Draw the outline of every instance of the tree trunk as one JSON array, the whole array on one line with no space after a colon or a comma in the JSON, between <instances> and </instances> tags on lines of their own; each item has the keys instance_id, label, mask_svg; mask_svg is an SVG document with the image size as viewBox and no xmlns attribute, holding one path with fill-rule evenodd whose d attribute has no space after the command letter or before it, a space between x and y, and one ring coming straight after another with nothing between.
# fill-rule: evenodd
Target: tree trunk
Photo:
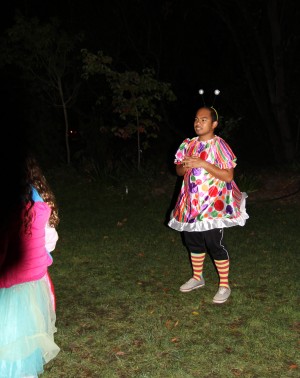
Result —
<instances>
[{"instance_id":1,"label":"tree trunk","mask_svg":"<svg viewBox=\"0 0 300 378\"><path fill-rule=\"evenodd\" d=\"M261 80L257 80L249 64L248 57L250 46L245 46L244 35L232 21L230 10L221 8L223 6L218 4L217 10L219 15L226 25L231 33L234 42L237 48L243 70L249 86L249 89L262 121L262 127L266 127L269 138L274 159L276 158L280 141L275 127L274 129L274 119L272 119L272 112L270 108L270 103L266 95L268 93L261 82ZM269 63L260 39L254 31L254 39L257 40L256 45L260 54L260 60L264 69L266 76L270 75L269 69L270 69ZM245 4L236 3L236 5L239 9L245 20L245 25L247 22L247 10L244 5ZM247 28L251 28L251 25L247 25ZM271 83L268 79L267 84Z\"/></svg>"},{"instance_id":2,"label":"tree trunk","mask_svg":"<svg viewBox=\"0 0 300 378\"><path fill-rule=\"evenodd\" d=\"M61 79L62 78L58 77L58 87L62 105L65 123L65 141L67 156L67 163L69 166L71 161L70 156L69 135L69 127L68 116L67 107L64 98L63 90L62 86Z\"/></svg>"},{"instance_id":3,"label":"tree trunk","mask_svg":"<svg viewBox=\"0 0 300 378\"><path fill-rule=\"evenodd\" d=\"M138 110L136 107L136 114L137 130L137 150L138 148L137 154L138 158L138 162L137 166L139 172L140 171L141 163L141 153L140 138L140 134L139 121L139 117Z\"/></svg>"},{"instance_id":4,"label":"tree trunk","mask_svg":"<svg viewBox=\"0 0 300 378\"><path fill-rule=\"evenodd\" d=\"M268 55L266 46L270 42L267 37L262 31L257 29L251 18L251 13L245 3L235 0L234 5L244 20L244 27L250 37L253 44L245 42L245 33L243 33L239 26L234 23L231 16L231 11L225 3L221 3L215 2L218 13L225 23L230 31L239 53L242 66L246 76L249 87L258 110L263 124L267 129L275 161L279 162L286 161L291 161L295 156L296 152L292 137L291 127L289 123L286 104L285 85L285 68L283 62L283 51L281 34L277 4L277 0L268 0L267 4L268 6L267 10L270 28L269 29L272 41L273 55ZM251 55L258 56L257 63L262 68L262 73L251 68L248 60ZM280 155L278 152L280 148Z\"/></svg>"},{"instance_id":5,"label":"tree trunk","mask_svg":"<svg viewBox=\"0 0 300 378\"><path fill-rule=\"evenodd\" d=\"M282 42L277 0L269 0L267 10L269 19L272 42L275 79L275 90L273 95L271 95L272 106L274 110L274 114L277 121L279 132L280 130L281 144L285 160L288 162L292 161L295 157L296 150L290 125L287 109L287 100L285 82L284 57L284 50Z\"/></svg>"}]
</instances>

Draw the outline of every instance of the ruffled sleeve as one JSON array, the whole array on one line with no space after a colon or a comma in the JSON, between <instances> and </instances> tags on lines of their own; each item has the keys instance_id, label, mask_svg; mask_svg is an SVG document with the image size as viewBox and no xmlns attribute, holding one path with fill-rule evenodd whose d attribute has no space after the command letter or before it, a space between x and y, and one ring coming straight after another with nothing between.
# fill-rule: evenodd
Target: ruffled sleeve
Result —
<instances>
[{"instance_id":1,"label":"ruffled sleeve","mask_svg":"<svg viewBox=\"0 0 300 378\"><path fill-rule=\"evenodd\" d=\"M234 168L236 167L237 163L236 164L237 159L230 147L222 138L218 137L217 136L215 145L216 151L216 164L219 168L223 169L227 169Z\"/></svg>"},{"instance_id":2,"label":"ruffled sleeve","mask_svg":"<svg viewBox=\"0 0 300 378\"><path fill-rule=\"evenodd\" d=\"M189 144L190 140L189 138L188 138L184 140L179 147L175 155L175 158L174 163L177 164L181 164L182 160L183 160L186 154L187 148Z\"/></svg>"}]
</instances>

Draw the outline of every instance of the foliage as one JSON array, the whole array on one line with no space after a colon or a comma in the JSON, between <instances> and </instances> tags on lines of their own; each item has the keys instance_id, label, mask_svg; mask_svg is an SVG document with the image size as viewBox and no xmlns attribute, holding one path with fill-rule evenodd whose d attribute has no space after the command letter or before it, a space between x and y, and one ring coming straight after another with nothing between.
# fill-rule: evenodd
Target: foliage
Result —
<instances>
[{"instance_id":1,"label":"foliage","mask_svg":"<svg viewBox=\"0 0 300 378\"><path fill-rule=\"evenodd\" d=\"M235 180L239 188L242 192L246 192L248 194L256 191L261 187L261 183L260 180L257 175L252 174L248 173L240 173L235 179Z\"/></svg>"},{"instance_id":2,"label":"foliage","mask_svg":"<svg viewBox=\"0 0 300 378\"><path fill-rule=\"evenodd\" d=\"M73 166L86 177L93 181L100 181L114 177L124 177L134 170L136 174L135 163L132 152L135 148L133 140L128 140L124 142L123 139L117 137L110 131L114 124L114 119L109 112L110 108L105 104L101 112L92 110L89 119L77 125L78 129L77 140L73 140L71 144Z\"/></svg>"},{"instance_id":3,"label":"foliage","mask_svg":"<svg viewBox=\"0 0 300 378\"><path fill-rule=\"evenodd\" d=\"M219 130L218 135L227 141L230 141L230 139L233 133L239 128L240 124L243 119L242 117L235 118L231 117L227 119L226 119L222 116L219 117L219 121L218 130L220 127L220 132Z\"/></svg>"},{"instance_id":4,"label":"foliage","mask_svg":"<svg viewBox=\"0 0 300 378\"><path fill-rule=\"evenodd\" d=\"M230 32L233 41L236 47L237 57L241 64L249 91L264 127L272 148L273 160L289 162L296 158L296 141L294 137L296 120L294 108L291 103L288 91L294 92L294 98L298 97L295 77L300 74L293 69L295 54L299 40L293 22L289 21L297 14L294 1L283 4L281 0L248 2L248 3L235 0L229 2L219 1L212 1L210 5L222 20ZM282 151L278 155L278 149Z\"/></svg>"},{"instance_id":5,"label":"foliage","mask_svg":"<svg viewBox=\"0 0 300 378\"><path fill-rule=\"evenodd\" d=\"M162 119L158 109L158 103L163 100L170 101L175 101L175 96L171 89L170 84L156 80L154 70L149 68L144 68L141 73L134 71L119 72L111 68L112 60L110 57L104 55L102 51L98 52L96 55L83 49L84 73L85 79L92 75L99 74L104 74L111 89L113 111L118 114L121 121L124 121L123 124L110 128L114 135L125 140L136 138L137 144L137 151L138 161L137 166L140 170L141 154L142 150L149 148L150 143L150 139L158 137L159 125ZM101 105L101 96L97 101Z\"/></svg>"},{"instance_id":6,"label":"foliage","mask_svg":"<svg viewBox=\"0 0 300 378\"><path fill-rule=\"evenodd\" d=\"M67 108L74 103L80 83L80 77L76 63L76 46L82 38L81 34L74 35L69 34L62 29L61 23L57 18L53 18L47 23L42 23L36 18L28 19L19 13L15 18L15 24L5 32L7 38L2 43L2 64L13 65L21 70L25 83L29 84L27 87L34 99L33 102L41 98L52 106L62 109L65 123L64 135L67 159L68 164L70 163L69 132L69 122ZM42 104L36 108L40 109Z\"/></svg>"}]
</instances>

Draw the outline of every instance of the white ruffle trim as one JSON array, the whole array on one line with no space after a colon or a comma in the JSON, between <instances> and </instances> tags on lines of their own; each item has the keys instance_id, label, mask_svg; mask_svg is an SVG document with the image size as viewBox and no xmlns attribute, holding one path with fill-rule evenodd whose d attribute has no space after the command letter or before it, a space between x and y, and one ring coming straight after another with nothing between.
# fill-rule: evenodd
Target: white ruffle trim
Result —
<instances>
[{"instance_id":1,"label":"white ruffle trim","mask_svg":"<svg viewBox=\"0 0 300 378\"><path fill-rule=\"evenodd\" d=\"M243 191L242 196L240 209L241 213L239 217L230 219L231 218L219 218L208 220L198 221L191 223L185 223L179 222L173 218L173 211L171 215L171 220L169 221L168 226L173 229L178 231L197 232L205 231L218 228L226 228L236 226L244 226L249 216L246 211L246 206L245 208L246 202L247 194Z\"/></svg>"}]
</instances>

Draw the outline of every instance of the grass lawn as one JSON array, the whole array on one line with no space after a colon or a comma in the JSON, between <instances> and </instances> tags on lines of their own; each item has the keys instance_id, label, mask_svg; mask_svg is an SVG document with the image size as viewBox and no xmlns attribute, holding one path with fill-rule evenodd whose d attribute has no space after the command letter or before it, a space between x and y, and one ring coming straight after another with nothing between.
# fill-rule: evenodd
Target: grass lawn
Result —
<instances>
[{"instance_id":1,"label":"grass lawn","mask_svg":"<svg viewBox=\"0 0 300 378\"><path fill-rule=\"evenodd\" d=\"M220 378L234 377L253 378L280 378L300 376L299 345L300 320L299 315L299 246L300 204L280 202L249 202L247 208L250 218L244 227L234 227L226 230L225 235L231 258L230 282L232 290L231 298L223 305L214 305L211 300L217 290L218 278L210 258L206 258L204 267L205 287L188 293L180 293L179 286L191 277L191 267L180 233L165 226L177 178L163 175L152 181L139 179L122 184L109 184L84 181L75 175L59 173L49 179L56 194L60 208L61 223L58 228L60 238L53 254L54 262L49 271L55 286L57 298L57 331L55 339L61 350L57 357L45 367L44 378L76 377L133 378L187 378L191 377ZM125 184L129 188L126 195Z\"/></svg>"}]
</instances>

